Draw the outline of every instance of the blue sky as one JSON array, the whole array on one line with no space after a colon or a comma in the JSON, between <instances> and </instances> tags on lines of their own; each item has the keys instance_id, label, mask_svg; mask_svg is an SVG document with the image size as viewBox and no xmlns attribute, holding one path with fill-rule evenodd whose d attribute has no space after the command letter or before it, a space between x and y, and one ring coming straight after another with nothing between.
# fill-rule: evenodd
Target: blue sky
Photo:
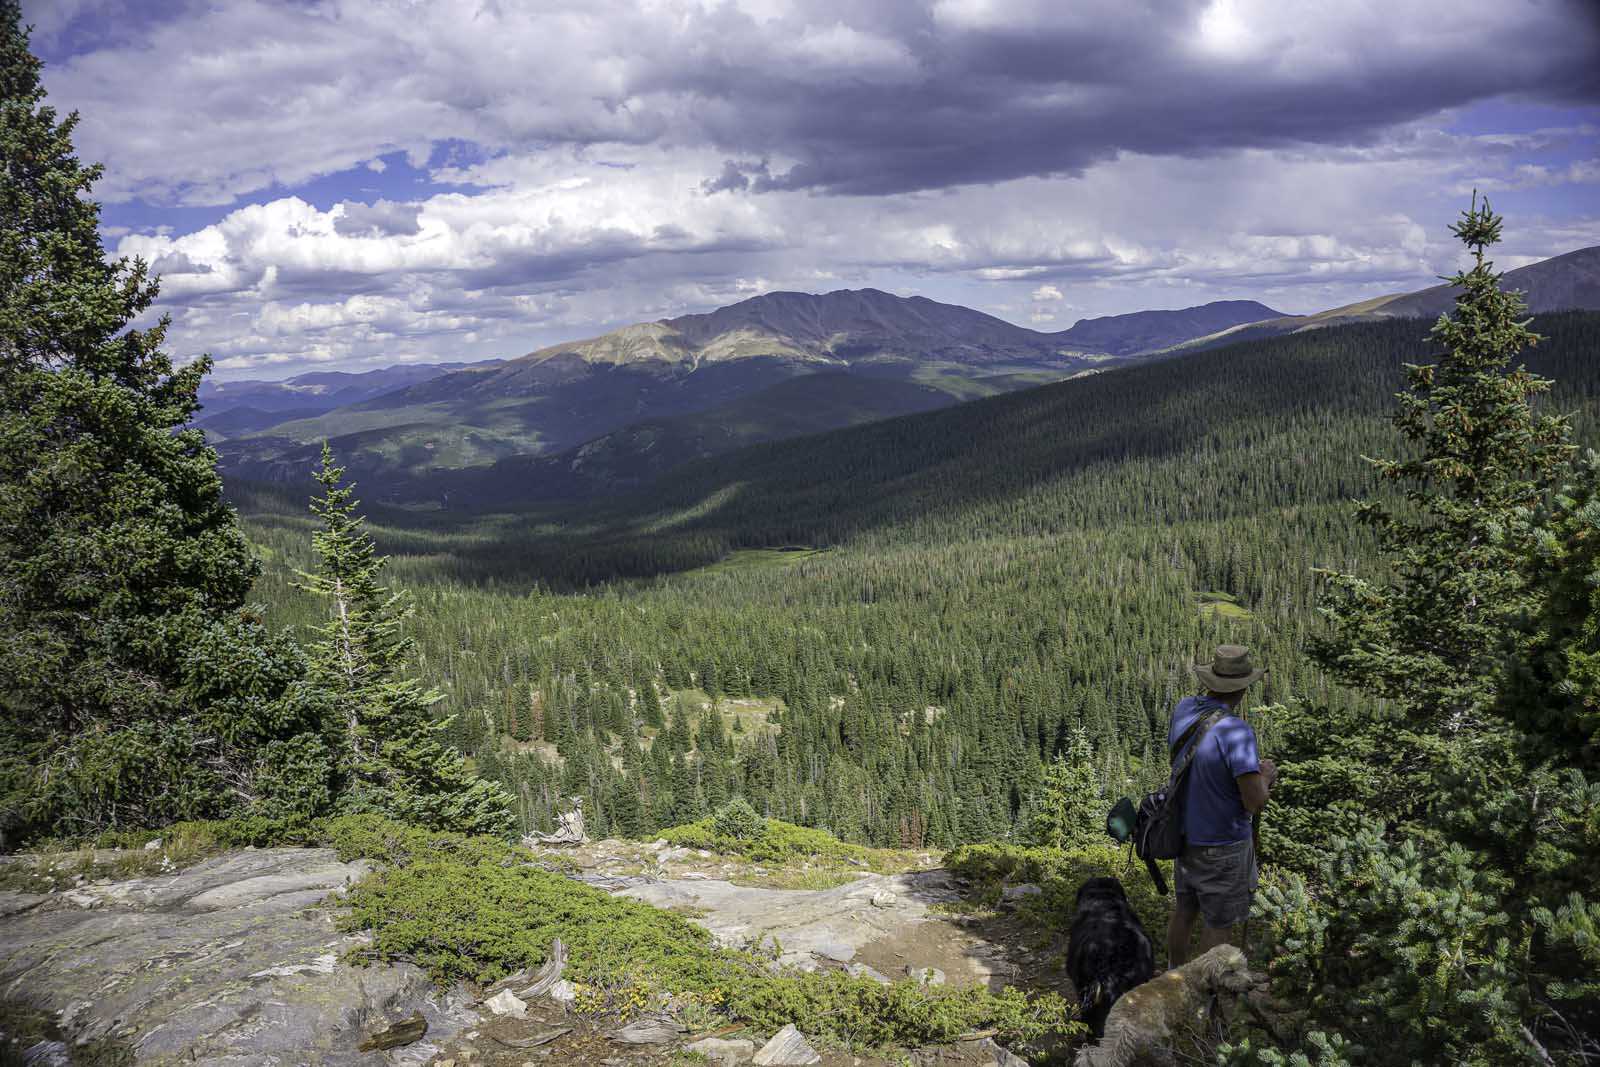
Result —
<instances>
[{"instance_id":1,"label":"blue sky","mask_svg":"<svg viewBox=\"0 0 1600 1067\"><path fill-rule=\"evenodd\" d=\"M965 304L1041 330L1065 329L1080 317L1254 298L1290 312L1311 311L1427 284L1460 260L1447 226L1477 187L1507 216L1506 268L1600 242L1600 4L1560 0L934 0L923 2L592 0L579 4L468 0L24 0L53 104L82 111L79 150L108 168L99 188L107 247L157 265L177 355L212 352L221 377L277 377L311 369L509 356L631 322L710 309L767 290L877 287Z\"/></svg>"}]
</instances>

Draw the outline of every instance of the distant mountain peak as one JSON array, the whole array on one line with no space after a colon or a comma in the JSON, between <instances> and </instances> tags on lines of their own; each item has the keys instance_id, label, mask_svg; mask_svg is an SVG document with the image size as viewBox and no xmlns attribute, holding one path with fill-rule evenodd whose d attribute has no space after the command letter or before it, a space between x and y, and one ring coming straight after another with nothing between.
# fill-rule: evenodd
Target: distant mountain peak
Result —
<instances>
[{"instance_id":1,"label":"distant mountain peak","mask_svg":"<svg viewBox=\"0 0 1600 1067\"><path fill-rule=\"evenodd\" d=\"M689 365L753 357L771 357L845 365L862 359L949 362L972 365L1074 361L1085 357L1132 355L1244 323L1279 317L1281 313L1254 301L1221 301L1182 310L1142 312L1082 320L1068 330L1050 334L1020 326L984 312L919 296L900 296L872 287L813 293L775 289L720 308L624 327L598 337L550 346L523 358L544 363L566 355L593 364L620 364L650 361Z\"/></svg>"},{"instance_id":2,"label":"distant mountain peak","mask_svg":"<svg viewBox=\"0 0 1600 1067\"><path fill-rule=\"evenodd\" d=\"M1254 300L1224 300L1176 310L1154 310L1079 320L1074 326L1055 336L1075 345L1120 356L1128 356L1161 349L1194 337L1210 334L1263 320L1283 317L1282 313Z\"/></svg>"},{"instance_id":3,"label":"distant mountain peak","mask_svg":"<svg viewBox=\"0 0 1600 1067\"><path fill-rule=\"evenodd\" d=\"M1178 317L1208 313L1241 317L1241 321L1258 321L1262 319L1281 317L1285 314L1255 300L1222 300L1180 309L1168 310L1155 309L1117 315L1079 318L1070 329L1112 322L1129 322L1140 318L1151 319L1164 316Z\"/></svg>"}]
</instances>

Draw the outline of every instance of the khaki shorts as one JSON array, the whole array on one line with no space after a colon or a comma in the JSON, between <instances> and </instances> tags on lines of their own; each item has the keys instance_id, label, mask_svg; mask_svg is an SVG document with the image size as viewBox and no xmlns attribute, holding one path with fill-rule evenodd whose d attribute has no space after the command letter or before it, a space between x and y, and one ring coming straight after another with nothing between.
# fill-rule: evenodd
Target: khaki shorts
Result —
<instances>
[{"instance_id":1,"label":"khaki shorts","mask_svg":"<svg viewBox=\"0 0 1600 1067\"><path fill-rule=\"evenodd\" d=\"M1213 928L1231 927L1245 920L1249 914L1258 879L1258 870L1252 840L1247 838L1243 841L1220 845L1186 847L1184 854L1175 864L1176 903L1179 908L1199 912L1206 926Z\"/></svg>"}]
</instances>

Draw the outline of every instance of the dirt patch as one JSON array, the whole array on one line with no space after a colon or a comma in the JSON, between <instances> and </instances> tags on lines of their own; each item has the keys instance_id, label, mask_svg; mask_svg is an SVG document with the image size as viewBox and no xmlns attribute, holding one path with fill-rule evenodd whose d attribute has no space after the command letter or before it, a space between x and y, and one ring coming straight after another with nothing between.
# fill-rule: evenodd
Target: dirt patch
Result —
<instances>
[{"instance_id":1,"label":"dirt patch","mask_svg":"<svg viewBox=\"0 0 1600 1067\"><path fill-rule=\"evenodd\" d=\"M948 984L955 987L982 985L996 993L1007 985L1015 985L1022 970L1018 955L1025 952L1013 946L984 939L965 927L937 918L930 918L920 923L899 928L888 935L862 946L855 958L893 980L913 975L931 967L943 973Z\"/></svg>"}]
</instances>

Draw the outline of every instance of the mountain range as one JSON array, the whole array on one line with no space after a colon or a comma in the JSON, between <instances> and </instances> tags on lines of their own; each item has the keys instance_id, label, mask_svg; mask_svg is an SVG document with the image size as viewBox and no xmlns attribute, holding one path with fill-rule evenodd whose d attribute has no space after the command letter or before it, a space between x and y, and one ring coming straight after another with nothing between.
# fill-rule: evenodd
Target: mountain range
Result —
<instances>
[{"instance_id":1,"label":"mountain range","mask_svg":"<svg viewBox=\"0 0 1600 1067\"><path fill-rule=\"evenodd\" d=\"M869 289L813 294L774 291L711 312L631 325L597 337L550 346L501 363L399 367L357 375L305 375L284 383L225 383L208 396L201 424L218 439L224 473L235 479L296 483L307 479L325 438L372 498L398 503L491 507L527 500L585 496L641 485L682 464L748 445L866 423L1152 359L1176 357L1203 348L1357 321L1436 316L1454 296L1446 285L1306 315L1286 315L1254 301L1223 301L1175 311L1147 311L1082 321L1057 333L1030 330L973 309ZM1505 284L1525 290L1532 311L1600 308L1599 245L1508 272Z\"/></svg>"},{"instance_id":2,"label":"mountain range","mask_svg":"<svg viewBox=\"0 0 1600 1067\"><path fill-rule=\"evenodd\" d=\"M198 393L205 414L195 424L206 429L213 440L257 430L295 419L312 417L343 406L354 404L470 366L487 365L455 362L434 364L403 364L362 372L328 371L310 372L280 380L241 379L228 381L204 380Z\"/></svg>"}]
</instances>

